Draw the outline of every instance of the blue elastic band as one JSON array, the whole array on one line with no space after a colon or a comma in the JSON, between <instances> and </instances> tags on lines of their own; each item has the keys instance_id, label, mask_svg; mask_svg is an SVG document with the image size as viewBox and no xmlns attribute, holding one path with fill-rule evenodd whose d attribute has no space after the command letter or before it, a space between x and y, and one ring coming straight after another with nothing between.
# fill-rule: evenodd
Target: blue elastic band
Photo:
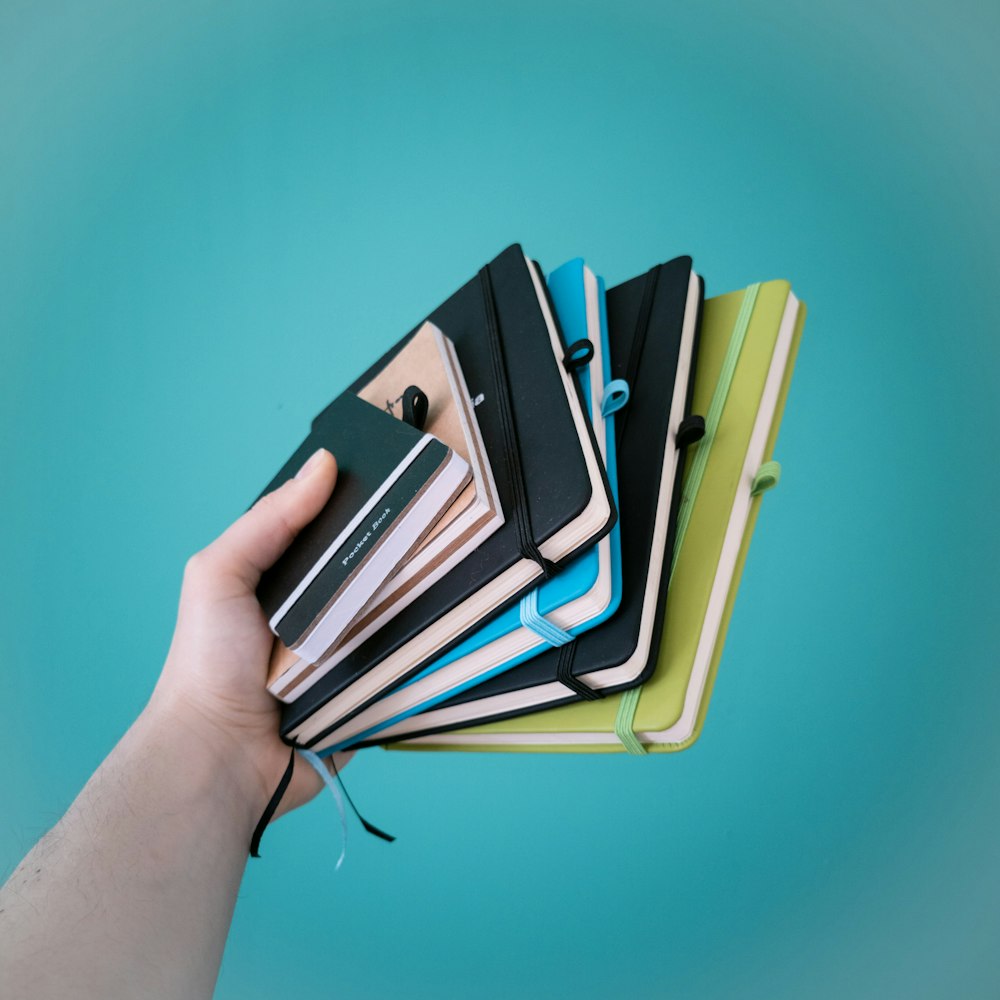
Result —
<instances>
[{"instance_id":1,"label":"blue elastic band","mask_svg":"<svg viewBox=\"0 0 1000 1000\"><path fill-rule=\"evenodd\" d=\"M335 866L335 871L339 870L346 856L347 826L345 808L336 780L320 757L312 751L304 749L298 749L299 755L310 764L330 790L336 802L340 818L342 833L342 849Z\"/></svg>"},{"instance_id":2,"label":"blue elastic band","mask_svg":"<svg viewBox=\"0 0 1000 1000\"><path fill-rule=\"evenodd\" d=\"M605 385L601 405L601 415L606 418L621 409L628 402L630 391L627 381L623 379L616 379Z\"/></svg>"},{"instance_id":3,"label":"blue elastic band","mask_svg":"<svg viewBox=\"0 0 1000 1000\"><path fill-rule=\"evenodd\" d=\"M538 593L536 587L521 599L519 608L521 624L535 632L546 642L552 646L562 646L572 641L573 636L548 620L538 612Z\"/></svg>"}]
</instances>

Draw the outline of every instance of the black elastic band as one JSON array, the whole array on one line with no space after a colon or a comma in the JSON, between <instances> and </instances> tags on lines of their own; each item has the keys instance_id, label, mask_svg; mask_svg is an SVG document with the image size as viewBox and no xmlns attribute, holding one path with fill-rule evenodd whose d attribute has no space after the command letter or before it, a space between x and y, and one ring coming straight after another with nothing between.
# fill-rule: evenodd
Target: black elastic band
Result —
<instances>
[{"instance_id":1,"label":"black elastic band","mask_svg":"<svg viewBox=\"0 0 1000 1000\"><path fill-rule=\"evenodd\" d=\"M404 392L402 398L402 417L404 421L418 430L422 431L426 422L429 406L428 396L418 387L412 384Z\"/></svg>"},{"instance_id":2,"label":"black elastic band","mask_svg":"<svg viewBox=\"0 0 1000 1000\"><path fill-rule=\"evenodd\" d=\"M647 272L643 290L643 295L634 331L626 373L624 379L630 387L635 388L637 374L647 336L661 265L656 265ZM631 408L626 408L620 416L616 416L616 444L621 445Z\"/></svg>"},{"instance_id":3,"label":"black elastic band","mask_svg":"<svg viewBox=\"0 0 1000 1000\"><path fill-rule=\"evenodd\" d=\"M571 672L575 655L577 643L575 639L559 647L557 665L557 680L585 700L596 700L604 697L603 691L594 689L585 684Z\"/></svg>"},{"instance_id":4,"label":"black elastic band","mask_svg":"<svg viewBox=\"0 0 1000 1000\"><path fill-rule=\"evenodd\" d=\"M510 480L514 495L514 521L517 534L519 550L523 558L533 561L541 568L544 579L548 579L556 570L555 565L542 554L534 538L527 501L527 488L525 483L517 433L512 414L513 409L509 394L509 384L492 285L488 265L479 272L487 330L490 343L495 392L498 406L498 414L504 438L510 472Z\"/></svg>"},{"instance_id":5,"label":"black elastic band","mask_svg":"<svg viewBox=\"0 0 1000 1000\"><path fill-rule=\"evenodd\" d=\"M295 759L295 750L293 747L285 771L274 793L265 808L253 832L249 849L250 857L259 858L259 847L263 834L288 787L291 781L294 769Z\"/></svg>"},{"instance_id":6,"label":"black elastic band","mask_svg":"<svg viewBox=\"0 0 1000 1000\"><path fill-rule=\"evenodd\" d=\"M706 429L705 420L701 415L691 414L680 423L676 435L676 444L678 448L686 448L698 442L704 437Z\"/></svg>"},{"instance_id":7,"label":"black elastic band","mask_svg":"<svg viewBox=\"0 0 1000 1000\"><path fill-rule=\"evenodd\" d=\"M563 365L566 371L571 373L585 367L594 358L594 346L590 340L583 338L576 341L565 350L563 358Z\"/></svg>"}]
</instances>

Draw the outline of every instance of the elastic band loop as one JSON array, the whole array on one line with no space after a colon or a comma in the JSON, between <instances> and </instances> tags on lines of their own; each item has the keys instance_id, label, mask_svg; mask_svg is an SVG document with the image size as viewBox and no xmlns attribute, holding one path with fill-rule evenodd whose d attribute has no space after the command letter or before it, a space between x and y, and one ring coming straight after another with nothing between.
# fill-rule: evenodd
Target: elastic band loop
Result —
<instances>
[{"instance_id":1,"label":"elastic band loop","mask_svg":"<svg viewBox=\"0 0 1000 1000\"><path fill-rule=\"evenodd\" d=\"M563 365L567 372L574 372L586 366L592 359L594 355L594 347L591 341L587 339L579 339L569 346L566 350L563 357Z\"/></svg>"},{"instance_id":2,"label":"elastic band loop","mask_svg":"<svg viewBox=\"0 0 1000 1000\"><path fill-rule=\"evenodd\" d=\"M418 430L423 430L427 417L429 406L428 396L417 386L411 385L404 392L402 399L402 416L404 421Z\"/></svg>"},{"instance_id":3,"label":"elastic band loop","mask_svg":"<svg viewBox=\"0 0 1000 1000\"><path fill-rule=\"evenodd\" d=\"M781 476L781 465L776 461L769 461L762 464L754 478L751 488L751 496L757 496L777 485Z\"/></svg>"},{"instance_id":4,"label":"elastic band loop","mask_svg":"<svg viewBox=\"0 0 1000 1000\"><path fill-rule=\"evenodd\" d=\"M535 562L541 569L543 578L547 580L557 571L555 565L542 554L534 538L527 501L528 492L525 482L516 427L514 420L502 340L499 334L499 324L488 265L479 272L487 331L490 347L498 416L502 431L510 470L510 483L514 496L513 512L519 547L522 557Z\"/></svg>"},{"instance_id":5,"label":"elastic band loop","mask_svg":"<svg viewBox=\"0 0 1000 1000\"><path fill-rule=\"evenodd\" d=\"M629 399L630 389L626 379L615 379L605 385L600 410L602 417L607 418L625 406Z\"/></svg>"},{"instance_id":6,"label":"elastic band loop","mask_svg":"<svg viewBox=\"0 0 1000 1000\"><path fill-rule=\"evenodd\" d=\"M339 871L346 856L346 852L348 831L344 803L335 779L322 760L312 751L303 749L298 751L303 758L309 763L332 793L338 809L342 833L342 844L341 851L335 866L335 871Z\"/></svg>"},{"instance_id":7,"label":"elastic band loop","mask_svg":"<svg viewBox=\"0 0 1000 1000\"><path fill-rule=\"evenodd\" d=\"M522 598L519 607L521 625L533 631L552 647L561 646L572 641L573 637L569 632L565 631L541 615L538 608L538 588L532 590Z\"/></svg>"},{"instance_id":8,"label":"elastic band loop","mask_svg":"<svg viewBox=\"0 0 1000 1000\"><path fill-rule=\"evenodd\" d=\"M585 700L596 700L605 696L603 691L591 688L573 674L572 667L578 643L574 641L560 647L557 663L557 681Z\"/></svg>"},{"instance_id":9,"label":"elastic band loop","mask_svg":"<svg viewBox=\"0 0 1000 1000\"><path fill-rule=\"evenodd\" d=\"M676 444L678 448L687 448L704 439L706 429L705 420L702 416L692 414L685 418L680 424L676 433Z\"/></svg>"},{"instance_id":10,"label":"elastic band loop","mask_svg":"<svg viewBox=\"0 0 1000 1000\"><path fill-rule=\"evenodd\" d=\"M259 858L259 847L263 834L289 785L294 771L295 755L294 747L290 754L289 761L276 789L266 806L253 832L249 849L250 857Z\"/></svg>"},{"instance_id":11,"label":"elastic band loop","mask_svg":"<svg viewBox=\"0 0 1000 1000\"><path fill-rule=\"evenodd\" d=\"M641 686L625 691L621 698L615 721L615 734L626 750L632 755L645 755L649 752L638 739L633 730L633 724L641 690Z\"/></svg>"},{"instance_id":12,"label":"elastic band loop","mask_svg":"<svg viewBox=\"0 0 1000 1000\"><path fill-rule=\"evenodd\" d=\"M694 454L694 459L684 480L678 516L668 592L691 518L695 502L707 465L713 440L718 429L745 339L760 286L757 282L746 288L720 374L705 421L705 434ZM630 753L647 753L634 735L633 726L642 686L626 691L620 701L615 724L616 736Z\"/></svg>"}]
</instances>

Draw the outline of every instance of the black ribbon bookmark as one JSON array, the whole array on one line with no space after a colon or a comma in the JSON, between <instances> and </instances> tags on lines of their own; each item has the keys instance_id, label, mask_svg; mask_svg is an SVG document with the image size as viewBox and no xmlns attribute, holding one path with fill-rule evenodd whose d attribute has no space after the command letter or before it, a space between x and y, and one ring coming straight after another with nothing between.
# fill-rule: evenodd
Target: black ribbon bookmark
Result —
<instances>
[{"instance_id":1,"label":"black ribbon bookmark","mask_svg":"<svg viewBox=\"0 0 1000 1000\"><path fill-rule=\"evenodd\" d=\"M250 857L259 858L259 847L263 834L288 788L294 772L296 749L293 747L285 770L274 793L265 808L253 832L249 849ZM387 842L393 842L396 837L376 827L361 815L347 790L335 762L331 759L333 773L351 809L365 830L369 833Z\"/></svg>"},{"instance_id":2,"label":"black ribbon bookmark","mask_svg":"<svg viewBox=\"0 0 1000 1000\"><path fill-rule=\"evenodd\" d=\"M259 858L259 847L264 832L274 814L292 779L295 761L295 749L292 748L288 763L276 789L266 806L253 832L250 845L249 851L251 858Z\"/></svg>"},{"instance_id":3,"label":"black ribbon bookmark","mask_svg":"<svg viewBox=\"0 0 1000 1000\"><path fill-rule=\"evenodd\" d=\"M360 813L354 803L345 785L334 760L332 756L330 761L334 776L337 780L344 795L353 812L365 830L369 833L387 842L394 842L396 837L378 828L364 818Z\"/></svg>"}]
</instances>

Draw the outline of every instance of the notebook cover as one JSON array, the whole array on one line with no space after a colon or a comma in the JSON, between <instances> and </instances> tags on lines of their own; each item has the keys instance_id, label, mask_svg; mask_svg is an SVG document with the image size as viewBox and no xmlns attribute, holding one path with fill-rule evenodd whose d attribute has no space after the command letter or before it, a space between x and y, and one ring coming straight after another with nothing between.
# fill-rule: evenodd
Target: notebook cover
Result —
<instances>
[{"instance_id":1,"label":"notebook cover","mask_svg":"<svg viewBox=\"0 0 1000 1000\"><path fill-rule=\"evenodd\" d=\"M733 492L704 504L706 521L699 527L693 517L671 587L663 638L652 678L642 688L632 730L638 733L664 730L680 717L686 683L702 623L691 603L704 607L709 583L704 572L715 573L711 552L720 550ZM619 694L600 701L572 704L524 716L453 731L449 736L468 735L614 733L621 698ZM777 329L777 323L789 290L788 282L774 281L762 285L757 304L765 307L753 323L771 322L770 336L757 346L762 349L741 359L727 405L728 418L730 400L746 412L755 415ZM743 293L742 290L707 300L694 403L695 410L708 408ZM677 752L693 744L701 734L748 550L763 496L753 498L718 633L694 731L687 740L670 744L646 744L649 753ZM435 743L431 737L425 742L400 742L389 744L388 749L582 753L626 753L620 742L602 744L538 743L513 744ZM806 316L806 304L800 303L793 341L765 451L765 462L773 455ZM741 469L751 426L746 420L743 433L717 437L720 465ZM698 498L710 496L704 481Z\"/></svg>"},{"instance_id":2,"label":"notebook cover","mask_svg":"<svg viewBox=\"0 0 1000 1000\"><path fill-rule=\"evenodd\" d=\"M650 752L675 752L691 746L701 735L739 586L755 525L765 493L752 498L750 511L736 563L698 712L697 720L692 734L683 741L667 744L650 744L645 748ZM656 671L650 681L643 687L633 726L635 732L666 729L678 718L683 707L683 692L672 679L675 656L672 647L661 648ZM800 301L792 344L764 455L765 462L773 459L777 437L782 419L807 313L806 305ZM693 549L693 559L698 560L697 550ZM786 283L773 282L777 287Z\"/></svg>"},{"instance_id":3,"label":"notebook cover","mask_svg":"<svg viewBox=\"0 0 1000 1000\"><path fill-rule=\"evenodd\" d=\"M450 451L437 440L429 439L419 455L410 455L426 436L421 432L347 392L337 397L313 422L309 434L260 495L264 496L293 477L311 454L323 446L337 456L338 482L333 496L316 517L300 533L272 568L263 573L256 595L270 621L318 562L328 555L325 565L282 617L275 630L285 643L292 646L303 635L331 598L345 586L377 542L388 537L397 516L444 464ZM328 553L329 547L383 488L388 478L399 471L405 462L407 467L375 506L391 511L368 533L366 521L344 537L336 553Z\"/></svg>"},{"instance_id":4,"label":"notebook cover","mask_svg":"<svg viewBox=\"0 0 1000 1000\"><path fill-rule=\"evenodd\" d=\"M621 596L620 524L616 523L609 536L578 557L559 574L537 588L538 613L546 616L562 606L587 594L598 582L600 567L599 545L609 545L611 597L605 610L567 630L572 634L580 635L610 618L618 609ZM571 343L588 337L587 302L583 260L578 258L560 267L549 276L548 286L566 341ZM476 631L409 681L404 687L509 634L522 626L520 606L510 608ZM592 399L590 366L577 372L587 411L593 421L603 422L605 465L616 504L618 495L614 413L601 417L602 393ZM611 364L603 279L595 275L601 338L599 385L605 386L612 381ZM486 670L479 678L455 688L453 693L470 687L542 653L551 647L539 636L537 645L508 661ZM377 731L449 697L443 694L398 714L348 741L370 740Z\"/></svg>"},{"instance_id":5,"label":"notebook cover","mask_svg":"<svg viewBox=\"0 0 1000 1000\"><path fill-rule=\"evenodd\" d=\"M346 645L368 629L371 633L444 575L505 522L494 477L488 463L472 401L452 344L436 327L426 322L384 369L359 395L402 419L402 395L410 384L415 382L430 400L423 430L444 442L470 465L472 475L463 492L434 525L411 560L371 599L343 638Z\"/></svg>"},{"instance_id":6,"label":"notebook cover","mask_svg":"<svg viewBox=\"0 0 1000 1000\"><path fill-rule=\"evenodd\" d=\"M566 394L528 263L519 244L506 249L488 265L513 412L512 418L520 448L530 521L535 543L541 543L578 517L591 499L591 485L583 449L597 450L590 427L587 439L580 438L566 399ZM507 521L494 535L293 703L283 706L281 732L286 735L357 678L522 558L517 538L511 469L501 422L482 281L478 274L427 317L452 340L473 399L478 401L476 413ZM609 532L617 517L605 474L602 485L613 513L603 528L559 562L564 563ZM419 325L355 382L352 390L365 386L415 332ZM498 612L521 596L520 592L511 596ZM413 663L409 677L424 665Z\"/></svg>"},{"instance_id":7,"label":"notebook cover","mask_svg":"<svg viewBox=\"0 0 1000 1000\"><path fill-rule=\"evenodd\" d=\"M402 421L404 392L411 385L416 385L426 396L429 403L422 430L445 443L471 466L474 459L462 423L462 404L453 391L447 368L445 337L430 324L425 324L410 340L409 349L382 370L357 393L359 397ZM428 532L424 544L428 543L466 510L477 498L476 480L470 479L463 492Z\"/></svg>"},{"instance_id":8,"label":"notebook cover","mask_svg":"<svg viewBox=\"0 0 1000 1000\"><path fill-rule=\"evenodd\" d=\"M612 370L612 378L628 378L630 363L634 367L629 402L617 417L617 459L622 565L622 595L619 609L613 619L577 638L571 673L576 677L625 663L636 651L651 554L651 539L663 464L650 456L663 456L668 437L675 429L669 426L670 397L664 398L665 388L674 386L691 272L691 257L680 257L611 289L606 296ZM436 705L439 709L557 681L561 649L548 649L540 655ZM663 566L669 566L682 476L675 476ZM667 577L664 571L659 588L651 649L657 649ZM656 658L651 655L645 667L633 682L604 690L608 692L634 686L649 676ZM643 326L649 328L637 363L633 356L633 345ZM689 413L696 365L693 357L685 414ZM563 698L553 704L576 701L580 696L567 687ZM644 298L650 290L647 277L655 271L656 282L649 301ZM508 714L535 713L538 707Z\"/></svg>"}]
</instances>

